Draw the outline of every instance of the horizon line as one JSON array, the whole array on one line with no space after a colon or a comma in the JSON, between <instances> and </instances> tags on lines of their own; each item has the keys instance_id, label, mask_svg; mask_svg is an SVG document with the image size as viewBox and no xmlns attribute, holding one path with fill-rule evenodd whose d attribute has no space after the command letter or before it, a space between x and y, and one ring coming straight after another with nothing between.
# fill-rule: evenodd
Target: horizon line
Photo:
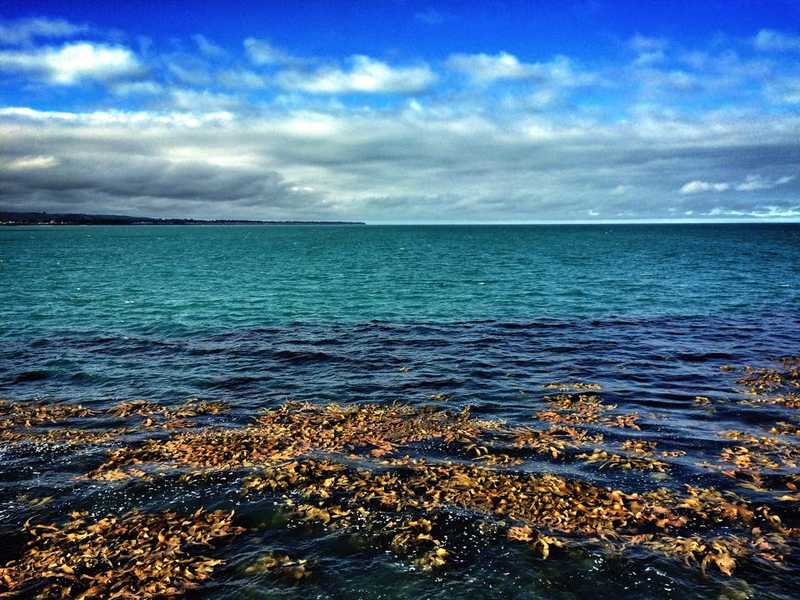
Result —
<instances>
[{"instance_id":1,"label":"horizon line","mask_svg":"<svg viewBox=\"0 0 800 600\"><path fill-rule=\"evenodd\" d=\"M750 224L800 224L800 218L752 218L730 219L659 219L609 219L587 220L568 220L564 219L556 220L504 221L362 221L367 225L394 225L398 226L405 225L445 225L454 226L461 225L468 226L472 225L503 226L526 225L623 225L628 224L632 225L639 224L645 225L662 224Z\"/></svg>"}]
</instances>

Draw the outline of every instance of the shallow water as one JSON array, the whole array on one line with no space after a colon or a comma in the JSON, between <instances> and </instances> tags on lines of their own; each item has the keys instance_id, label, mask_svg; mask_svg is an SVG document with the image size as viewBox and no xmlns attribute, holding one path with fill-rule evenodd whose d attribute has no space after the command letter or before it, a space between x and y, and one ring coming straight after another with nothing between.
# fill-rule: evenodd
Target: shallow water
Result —
<instances>
[{"instance_id":1,"label":"shallow water","mask_svg":"<svg viewBox=\"0 0 800 600\"><path fill-rule=\"evenodd\" d=\"M741 489L736 480L702 464L718 461L721 450L738 445L721 434L733 430L764 436L777 421L798 424L800 409L757 403L737 381L744 365L773 368L777 357L800 354L800 225L693 226L433 227L121 227L1 228L0 238L0 396L17 403L34 401L81 403L99 414L121 401L143 398L174 407L192 397L227 402L230 412L199 417L198 426L246 425L263 409L291 400L325 403L432 404L455 412L469 405L475 418L501 420L509 427L542 427L535 413L547 409L548 382L588 382L602 386L596 394L622 415L639 414L639 431L591 424L588 429L606 434L599 448L617 452L625 439L657 442L658 449L687 452L668 460L668 473L615 469L565 456L555 458L522 452L522 464L500 468L523 473L553 473L631 492L665 487L678 491L689 485L735 490L749 501L769 506L796 528L798 503L777 500L780 494ZM523 544L481 536L474 528L481 515L454 506L450 511L452 544L462 549L446 567L428 573L374 540L347 532L284 523L272 497L242 497L242 470L219 473L201 483L185 483L174 472L152 480L92 481L74 479L103 464L110 449L174 434L168 431L142 430L106 444L70 446L25 442L6 443L0 466L0 533L8 536L3 561L20 555L21 524L31 516L52 523L74 509L101 515L141 507L148 510L233 508L249 533L216 550L228 563L197 595L226 598L440 598L582 598L611 593L621 598L792 597L799 583L796 542L782 569L757 561L742 561L731 579L641 549L616 555L598 546L579 544L543 560ZM242 567L268 548L313 561L313 576L296 585L273 576L243 576ZM436 445L421 445L408 451L433 461L471 459ZM105 417L71 422L69 426L105 428L137 425L142 419ZM798 469L785 465L775 473L796 474ZM53 498L39 507L34 498Z\"/></svg>"}]
</instances>

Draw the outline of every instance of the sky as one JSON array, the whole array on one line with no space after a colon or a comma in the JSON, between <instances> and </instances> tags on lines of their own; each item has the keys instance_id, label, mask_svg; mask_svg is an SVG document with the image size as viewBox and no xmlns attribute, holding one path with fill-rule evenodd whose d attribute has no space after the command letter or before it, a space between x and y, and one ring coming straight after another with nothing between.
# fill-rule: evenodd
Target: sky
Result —
<instances>
[{"instance_id":1,"label":"sky","mask_svg":"<svg viewBox=\"0 0 800 600\"><path fill-rule=\"evenodd\" d=\"M85 1L0 1L0 209L208 218L362 220L372 223L432 223L645 220L800 220L800 2L789 0L626 1L418 2L395 0L275 2Z\"/></svg>"}]
</instances>

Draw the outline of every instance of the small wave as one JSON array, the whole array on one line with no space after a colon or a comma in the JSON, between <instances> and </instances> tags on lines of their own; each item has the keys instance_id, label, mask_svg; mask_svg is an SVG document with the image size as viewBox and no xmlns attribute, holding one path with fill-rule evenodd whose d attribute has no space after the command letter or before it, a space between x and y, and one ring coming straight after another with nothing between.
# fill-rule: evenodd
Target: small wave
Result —
<instances>
[{"instance_id":1,"label":"small wave","mask_svg":"<svg viewBox=\"0 0 800 600\"><path fill-rule=\"evenodd\" d=\"M350 360L341 356L325 352L315 351L278 350L272 353L273 358L280 361L292 364L322 363L329 362L347 362Z\"/></svg>"},{"instance_id":2,"label":"small wave","mask_svg":"<svg viewBox=\"0 0 800 600\"><path fill-rule=\"evenodd\" d=\"M17 374L13 381L14 384L18 384L23 383L39 381L47 379L51 375L46 371L34 370L32 371L27 371Z\"/></svg>"}]
</instances>

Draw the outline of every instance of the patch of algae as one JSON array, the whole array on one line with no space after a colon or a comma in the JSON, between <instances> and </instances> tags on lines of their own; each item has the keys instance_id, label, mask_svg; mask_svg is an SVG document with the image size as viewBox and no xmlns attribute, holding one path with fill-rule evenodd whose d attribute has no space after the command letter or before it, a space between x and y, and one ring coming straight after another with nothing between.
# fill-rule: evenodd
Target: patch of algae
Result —
<instances>
[{"instance_id":1,"label":"patch of algae","mask_svg":"<svg viewBox=\"0 0 800 600\"><path fill-rule=\"evenodd\" d=\"M162 431L159 436L109 451L106 462L82 477L98 481L155 477L160 470L179 469L185 481L219 470L246 470L242 493L250 500L273 499L290 515L290 526L323 527L365 535L427 571L467 558L470 546L453 544L452 515L467 514L483 537L527 544L535 555L546 558L566 547L594 544L618 553L634 547L674 558L702 570L730 576L743 562L755 560L780 566L796 548L799 529L787 526L769 505L752 503L738 494L700 487L629 492L568 477L510 469L537 456L554 461L583 461L584 468L650 471L668 478L669 459L685 456L682 450L657 450L657 442L626 433L640 431L639 414L621 412L595 395L597 384L547 384L561 394L545 397L546 407L533 415L534 425L519 428L436 407L373 404L324 406L291 402L262 412L250 425L194 428L196 416L221 414L226 405L194 400L170 409L145 401L120 403L102 412L65 404L14 405L0 402L0 435L12 442L34 438L55 443L101 444L129 432ZM29 542L23 556L0 568L0 594L16 596L35 588L42 597L150 597L180 595L209 577L221 561L202 556L195 549L239 534L230 514L199 512L188 518L171 513L137 513L95 520L76 512L65 525L28 525ZM799 425L783 417L761 432L729 431L720 434L726 445L710 466L751 491L775 493L775 499L790 505L796 502ZM789 409L800 380L798 359L790 358L775 369L745 368L739 382L748 392L750 406ZM311 574L305 561L269 551L244 568L243 574L269 573L300 582ZM128 427L103 431L65 427L40 430L57 424L111 417L128 420ZM604 445L604 435L611 433L622 441ZM423 451L429 458L411 458Z\"/></svg>"},{"instance_id":2,"label":"patch of algae","mask_svg":"<svg viewBox=\"0 0 800 600\"><path fill-rule=\"evenodd\" d=\"M232 513L199 511L184 517L173 512L148 513L134 512L121 516L109 516L95 520L85 513L73 512L66 523L59 525L28 525L26 529L30 539L22 557L0 568L0 596L20 598L75 598L81 600L92 598L147 598L180 596L209 578L223 561L202 555L201 551L240 533L242 529L234 525Z\"/></svg>"}]
</instances>

